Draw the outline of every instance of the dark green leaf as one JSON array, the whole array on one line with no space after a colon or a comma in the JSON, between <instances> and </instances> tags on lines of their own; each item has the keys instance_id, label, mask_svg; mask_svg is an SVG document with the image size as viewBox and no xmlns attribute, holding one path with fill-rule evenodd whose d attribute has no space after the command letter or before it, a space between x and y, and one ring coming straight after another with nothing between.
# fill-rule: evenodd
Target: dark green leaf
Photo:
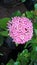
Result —
<instances>
[{"instance_id":1,"label":"dark green leaf","mask_svg":"<svg viewBox=\"0 0 37 65\"><path fill-rule=\"evenodd\" d=\"M27 48L27 46L31 44L34 48L35 44L37 44L37 38L32 38L31 40L26 43L25 48Z\"/></svg>"},{"instance_id":2,"label":"dark green leaf","mask_svg":"<svg viewBox=\"0 0 37 65\"><path fill-rule=\"evenodd\" d=\"M4 18L0 19L0 28L5 29L6 29L7 23L10 19L11 18Z\"/></svg>"},{"instance_id":3,"label":"dark green leaf","mask_svg":"<svg viewBox=\"0 0 37 65\"><path fill-rule=\"evenodd\" d=\"M9 65L14 65L14 61L12 59L6 64Z\"/></svg>"},{"instance_id":4,"label":"dark green leaf","mask_svg":"<svg viewBox=\"0 0 37 65\"><path fill-rule=\"evenodd\" d=\"M36 35L37 37L37 29L34 29Z\"/></svg>"},{"instance_id":5,"label":"dark green leaf","mask_svg":"<svg viewBox=\"0 0 37 65\"><path fill-rule=\"evenodd\" d=\"M23 52L19 54L17 59L20 63L20 65L27 65L28 60L29 58L28 59L29 55L28 50L26 49L24 50L23 51Z\"/></svg>"},{"instance_id":6,"label":"dark green leaf","mask_svg":"<svg viewBox=\"0 0 37 65\"><path fill-rule=\"evenodd\" d=\"M0 35L4 36L8 36L8 31L2 31L1 33L0 31Z\"/></svg>"},{"instance_id":7,"label":"dark green leaf","mask_svg":"<svg viewBox=\"0 0 37 65\"><path fill-rule=\"evenodd\" d=\"M33 18L33 12L31 11L26 11L26 16L29 18Z\"/></svg>"},{"instance_id":8,"label":"dark green leaf","mask_svg":"<svg viewBox=\"0 0 37 65\"><path fill-rule=\"evenodd\" d=\"M24 12L22 15L24 18L26 16Z\"/></svg>"},{"instance_id":9,"label":"dark green leaf","mask_svg":"<svg viewBox=\"0 0 37 65\"><path fill-rule=\"evenodd\" d=\"M12 17L17 16L21 16L21 12L19 10L15 12L10 16Z\"/></svg>"},{"instance_id":10,"label":"dark green leaf","mask_svg":"<svg viewBox=\"0 0 37 65\"><path fill-rule=\"evenodd\" d=\"M33 25L34 29L37 29L37 22L34 22Z\"/></svg>"},{"instance_id":11,"label":"dark green leaf","mask_svg":"<svg viewBox=\"0 0 37 65\"><path fill-rule=\"evenodd\" d=\"M16 65L20 65L20 63L21 62L17 61L13 64Z\"/></svg>"}]
</instances>

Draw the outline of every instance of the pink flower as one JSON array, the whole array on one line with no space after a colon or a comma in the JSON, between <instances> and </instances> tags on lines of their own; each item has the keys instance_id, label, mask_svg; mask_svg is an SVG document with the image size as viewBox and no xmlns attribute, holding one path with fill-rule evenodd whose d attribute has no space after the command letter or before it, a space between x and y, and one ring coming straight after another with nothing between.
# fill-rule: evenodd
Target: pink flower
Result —
<instances>
[{"instance_id":1,"label":"pink flower","mask_svg":"<svg viewBox=\"0 0 37 65\"><path fill-rule=\"evenodd\" d=\"M29 18L23 17L16 17L12 18L12 20L8 22L8 28L10 37L12 38L15 43L20 44L25 44L26 41L27 43L30 39L31 41L31 39L33 35L33 25L31 21L32 20L27 19Z\"/></svg>"}]
</instances>

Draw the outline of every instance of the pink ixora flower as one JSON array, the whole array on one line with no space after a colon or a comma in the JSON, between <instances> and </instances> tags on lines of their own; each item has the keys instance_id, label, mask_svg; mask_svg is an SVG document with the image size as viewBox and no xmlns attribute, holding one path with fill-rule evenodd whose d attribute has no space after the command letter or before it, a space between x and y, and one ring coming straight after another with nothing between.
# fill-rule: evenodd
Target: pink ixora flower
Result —
<instances>
[{"instance_id":1,"label":"pink ixora flower","mask_svg":"<svg viewBox=\"0 0 37 65\"><path fill-rule=\"evenodd\" d=\"M31 41L31 39L33 35L33 25L31 21L32 20L27 19L29 18L23 17L13 17L15 18L11 18L13 19L7 23L8 25L9 35L13 40L15 43L20 44L25 44L26 41L27 43L30 39Z\"/></svg>"}]
</instances>

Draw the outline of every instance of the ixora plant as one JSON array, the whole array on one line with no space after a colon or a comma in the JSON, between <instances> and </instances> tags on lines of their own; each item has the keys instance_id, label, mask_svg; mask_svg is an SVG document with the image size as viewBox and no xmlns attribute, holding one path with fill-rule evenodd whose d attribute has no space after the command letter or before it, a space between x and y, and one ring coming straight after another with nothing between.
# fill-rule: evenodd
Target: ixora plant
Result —
<instances>
[{"instance_id":1,"label":"ixora plant","mask_svg":"<svg viewBox=\"0 0 37 65\"><path fill-rule=\"evenodd\" d=\"M20 51L17 56L16 61L13 60L13 59L10 59L6 65L37 65L37 15L34 13L34 11L27 11L25 13L21 14L21 12L20 11L18 11L12 14L10 18L3 18L3 19L0 19L0 46L2 46L2 44L4 44L3 40L4 40L4 37L9 37L10 36L12 38L12 42L10 44L12 44L12 42L15 42L16 45L16 50L18 48L18 45L20 46L21 45L23 46L24 45L24 48L23 48L22 52ZM2 55L2 53L0 53L0 55ZM8 44L9 44L9 41ZM17 50L18 51L19 49ZM3 22L4 22L4 23ZM2 23L3 23L3 24ZM6 44L6 43L5 43Z\"/></svg>"},{"instance_id":2,"label":"ixora plant","mask_svg":"<svg viewBox=\"0 0 37 65\"><path fill-rule=\"evenodd\" d=\"M31 21L32 20L27 19L29 18L23 17L15 17L11 19L13 20L11 21L9 21L8 26L9 34L11 38L12 36L13 41L17 44L25 44L26 41L27 43L30 39L31 41L31 39L33 35L33 25Z\"/></svg>"}]
</instances>

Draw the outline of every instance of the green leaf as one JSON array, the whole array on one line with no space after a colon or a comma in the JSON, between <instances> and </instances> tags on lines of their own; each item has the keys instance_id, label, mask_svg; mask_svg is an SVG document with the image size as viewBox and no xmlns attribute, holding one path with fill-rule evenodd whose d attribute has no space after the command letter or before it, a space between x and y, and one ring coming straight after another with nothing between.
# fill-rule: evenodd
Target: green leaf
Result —
<instances>
[{"instance_id":1,"label":"green leaf","mask_svg":"<svg viewBox=\"0 0 37 65\"><path fill-rule=\"evenodd\" d=\"M29 65L33 65L33 61L32 60L29 64Z\"/></svg>"},{"instance_id":2,"label":"green leaf","mask_svg":"<svg viewBox=\"0 0 37 65\"><path fill-rule=\"evenodd\" d=\"M27 0L21 0L21 2L25 2Z\"/></svg>"},{"instance_id":3,"label":"green leaf","mask_svg":"<svg viewBox=\"0 0 37 65\"><path fill-rule=\"evenodd\" d=\"M37 22L34 22L33 25L34 29L37 29Z\"/></svg>"},{"instance_id":4,"label":"green leaf","mask_svg":"<svg viewBox=\"0 0 37 65\"><path fill-rule=\"evenodd\" d=\"M30 43L37 43L37 39L36 38L32 38L29 42Z\"/></svg>"},{"instance_id":5,"label":"green leaf","mask_svg":"<svg viewBox=\"0 0 37 65\"><path fill-rule=\"evenodd\" d=\"M7 23L10 19L11 18L4 18L0 19L0 28L5 29L6 29Z\"/></svg>"},{"instance_id":6,"label":"green leaf","mask_svg":"<svg viewBox=\"0 0 37 65\"><path fill-rule=\"evenodd\" d=\"M18 10L19 11L15 11L11 16L12 17L17 16L21 16L21 12Z\"/></svg>"},{"instance_id":7,"label":"green leaf","mask_svg":"<svg viewBox=\"0 0 37 65\"><path fill-rule=\"evenodd\" d=\"M28 56L27 53L28 55L28 50L26 49L24 50L23 51L20 55L23 56L27 57Z\"/></svg>"},{"instance_id":8,"label":"green leaf","mask_svg":"<svg viewBox=\"0 0 37 65\"><path fill-rule=\"evenodd\" d=\"M4 36L8 36L8 31L2 31L1 33L0 31L0 35Z\"/></svg>"},{"instance_id":9,"label":"green leaf","mask_svg":"<svg viewBox=\"0 0 37 65\"><path fill-rule=\"evenodd\" d=\"M9 61L6 65L14 65L14 61L12 59L10 60Z\"/></svg>"},{"instance_id":10,"label":"green leaf","mask_svg":"<svg viewBox=\"0 0 37 65\"><path fill-rule=\"evenodd\" d=\"M26 16L29 18L33 18L33 16L34 16L32 11L26 11Z\"/></svg>"},{"instance_id":11,"label":"green leaf","mask_svg":"<svg viewBox=\"0 0 37 65\"><path fill-rule=\"evenodd\" d=\"M37 37L37 29L34 29L36 35Z\"/></svg>"},{"instance_id":12,"label":"green leaf","mask_svg":"<svg viewBox=\"0 0 37 65\"><path fill-rule=\"evenodd\" d=\"M17 42L16 44L16 48L18 46Z\"/></svg>"},{"instance_id":13,"label":"green leaf","mask_svg":"<svg viewBox=\"0 0 37 65\"><path fill-rule=\"evenodd\" d=\"M29 55L28 50L26 49L21 52L23 53L18 54L17 62L18 60L20 63L20 65L27 65L28 60L29 58L28 59Z\"/></svg>"},{"instance_id":14,"label":"green leaf","mask_svg":"<svg viewBox=\"0 0 37 65\"><path fill-rule=\"evenodd\" d=\"M37 14L35 17L37 23Z\"/></svg>"},{"instance_id":15,"label":"green leaf","mask_svg":"<svg viewBox=\"0 0 37 65\"><path fill-rule=\"evenodd\" d=\"M34 29L37 29L37 16L35 16L34 19L33 25Z\"/></svg>"},{"instance_id":16,"label":"green leaf","mask_svg":"<svg viewBox=\"0 0 37 65\"><path fill-rule=\"evenodd\" d=\"M37 15L33 14L35 15L34 18L34 23L33 21L34 25L36 23L37 25Z\"/></svg>"},{"instance_id":17,"label":"green leaf","mask_svg":"<svg viewBox=\"0 0 37 65\"><path fill-rule=\"evenodd\" d=\"M24 18L26 16L24 12L22 15Z\"/></svg>"},{"instance_id":18,"label":"green leaf","mask_svg":"<svg viewBox=\"0 0 37 65\"><path fill-rule=\"evenodd\" d=\"M35 50L37 53L37 46L35 46Z\"/></svg>"},{"instance_id":19,"label":"green leaf","mask_svg":"<svg viewBox=\"0 0 37 65\"><path fill-rule=\"evenodd\" d=\"M20 63L21 62L17 61L13 64L16 65L20 65Z\"/></svg>"},{"instance_id":20,"label":"green leaf","mask_svg":"<svg viewBox=\"0 0 37 65\"><path fill-rule=\"evenodd\" d=\"M30 44L34 47L36 43L37 45L37 38L32 38L31 40L27 42L24 48L28 48L26 47Z\"/></svg>"},{"instance_id":21,"label":"green leaf","mask_svg":"<svg viewBox=\"0 0 37 65\"><path fill-rule=\"evenodd\" d=\"M31 58L32 60L36 60L37 58L37 52L34 50L32 50L31 54Z\"/></svg>"},{"instance_id":22,"label":"green leaf","mask_svg":"<svg viewBox=\"0 0 37 65\"><path fill-rule=\"evenodd\" d=\"M27 57L28 55L28 50L26 49L22 51L23 52L18 55L18 59L20 59L24 57L22 56Z\"/></svg>"},{"instance_id":23,"label":"green leaf","mask_svg":"<svg viewBox=\"0 0 37 65\"><path fill-rule=\"evenodd\" d=\"M35 10L37 10L37 2L34 6Z\"/></svg>"}]
</instances>

